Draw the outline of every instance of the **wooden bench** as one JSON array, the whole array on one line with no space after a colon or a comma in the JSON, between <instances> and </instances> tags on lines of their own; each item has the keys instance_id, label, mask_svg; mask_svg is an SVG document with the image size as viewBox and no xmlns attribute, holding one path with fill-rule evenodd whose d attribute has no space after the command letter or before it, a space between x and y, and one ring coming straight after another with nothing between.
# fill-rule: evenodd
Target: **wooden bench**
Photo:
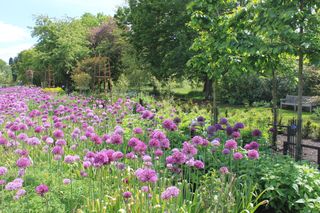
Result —
<instances>
[{"instance_id":1,"label":"wooden bench","mask_svg":"<svg viewBox=\"0 0 320 213\"><path fill-rule=\"evenodd\" d=\"M302 107L308 107L310 112L312 112L312 108L317 106L320 105L320 97L318 96L302 96ZM286 95L286 98L284 99L280 99L280 108L282 108L282 106L293 106L295 111L298 105L298 96Z\"/></svg>"}]
</instances>

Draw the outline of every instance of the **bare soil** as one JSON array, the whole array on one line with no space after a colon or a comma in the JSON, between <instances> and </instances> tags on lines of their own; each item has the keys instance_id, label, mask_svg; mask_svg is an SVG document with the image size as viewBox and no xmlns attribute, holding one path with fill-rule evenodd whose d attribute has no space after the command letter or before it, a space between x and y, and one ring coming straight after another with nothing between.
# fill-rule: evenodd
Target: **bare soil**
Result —
<instances>
[{"instance_id":1,"label":"bare soil","mask_svg":"<svg viewBox=\"0 0 320 213\"><path fill-rule=\"evenodd\" d=\"M317 162L318 153L317 149L314 149L303 147L302 152L302 156L303 160L307 160L313 162ZM286 140L287 142L287 136L285 135L278 135L277 145L278 151L282 153L283 151L283 145ZM314 141L310 139L303 139L302 144L313 146L320 147L320 141ZM294 152L294 150L290 149L290 147L289 146L288 154L291 152L295 153Z\"/></svg>"}]
</instances>

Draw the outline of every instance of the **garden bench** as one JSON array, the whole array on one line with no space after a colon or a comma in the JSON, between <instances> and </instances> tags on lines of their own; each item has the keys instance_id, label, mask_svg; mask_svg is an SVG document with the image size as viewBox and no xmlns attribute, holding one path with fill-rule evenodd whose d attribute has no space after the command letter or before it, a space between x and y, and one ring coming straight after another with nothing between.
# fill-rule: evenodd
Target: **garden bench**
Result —
<instances>
[{"instance_id":1,"label":"garden bench","mask_svg":"<svg viewBox=\"0 0 320 213\"><path fill-rule=\"evenodd\" d=\"M310 111L311 112L312 112L312 108L317 106L320 105L320 97L316 96L302 96L302 107L308 107ZM295 111L298 105L298 96L288 95L287 94L285 99L280 99L280 109L281 107L286 105L289 106L293 106Z\"/></svg>"}]
</instances>

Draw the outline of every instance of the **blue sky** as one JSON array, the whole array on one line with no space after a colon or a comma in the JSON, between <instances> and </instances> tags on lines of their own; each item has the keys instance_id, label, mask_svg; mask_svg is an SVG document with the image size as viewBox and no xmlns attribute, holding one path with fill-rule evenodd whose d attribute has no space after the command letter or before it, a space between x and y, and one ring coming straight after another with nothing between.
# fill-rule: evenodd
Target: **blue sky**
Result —
<instances>
[{"instance_id":1,"label":"blue sky","mask_svg":"<svg viewBox=\"0 0 320 213\"><path fill-rule=\"evenodd\" d=\"M31 37L31 30L27 27L32 27L34 24L34 15L47 15L51 17L61 18L66 16L71 17L79 17L86 12L89 12L95 14L99 12L109 15L113 15L115 12L118 6L122 6L125 4L125 0L12 0L10 1L2 1L0 11L0 58L7 62L10 57L14 57L21 51L29 48L33 46L36 40Z\"/></svg>"}]
</instances>

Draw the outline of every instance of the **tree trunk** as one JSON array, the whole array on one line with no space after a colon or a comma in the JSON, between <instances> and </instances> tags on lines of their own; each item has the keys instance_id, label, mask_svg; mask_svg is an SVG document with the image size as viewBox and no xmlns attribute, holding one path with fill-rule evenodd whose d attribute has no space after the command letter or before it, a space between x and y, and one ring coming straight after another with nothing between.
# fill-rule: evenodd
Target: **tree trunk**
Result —
<instances>
[{"instance_id":1,"label":"tree trunk","mask_svg":"<svg viewBox=\"0 0 320 213\"><path fill-rule=\"evenodd\" d=\"M278 125L278 114L277 97L277 87L276 70L274 69L272 69L272 102L273 120L273 131L272 146L275 151L277 147L276 143L277 141Z\"/></svg>"},{"instance_id":2,"label":"tree trunk","mask_svg":"<svg viewBox=\"0 0 320 213\"><path fill-rule=\"evenodd\" d=\"M217 90L217 81L215 78L214 80L210 79L212 82L211 86L212 88L212 99L211 116L211 122L213 126L214 124L218 123L218 115L217 98L217 94L216 96Z\"/></svg>"},{"instance_id":3,"label":"tree trunk","mask_svg":"<svg viewBox=\"0 0 320 213\"><path fill-rule=\"evenodd\" d=\"M206 100L211 100L213 95L213 83L212 79L210 79L207 75L205 78L204 86L203 90L205 97Z\"/></svg>"},{"instance_id":4,"label":"tree trunk","mask_svg":"<svg viewBox=\"0 0 320 213\"><path fill-rule=\"evenodd\" d=\"M297 118L298 116L297 123L297 137L295 153L295 159L297 160L301 160L302 150L301 143L302 145L302 103L303 83L303 53L301 47L298 50L299 63L298 76L299 81L298 88L298 113ZM304 27L300 26L299 31L300 37L300 41L302 41L303 28ZM303 9L303 1L300 1L300 6L301 12Z\"/></svg>"}]
</instances>

